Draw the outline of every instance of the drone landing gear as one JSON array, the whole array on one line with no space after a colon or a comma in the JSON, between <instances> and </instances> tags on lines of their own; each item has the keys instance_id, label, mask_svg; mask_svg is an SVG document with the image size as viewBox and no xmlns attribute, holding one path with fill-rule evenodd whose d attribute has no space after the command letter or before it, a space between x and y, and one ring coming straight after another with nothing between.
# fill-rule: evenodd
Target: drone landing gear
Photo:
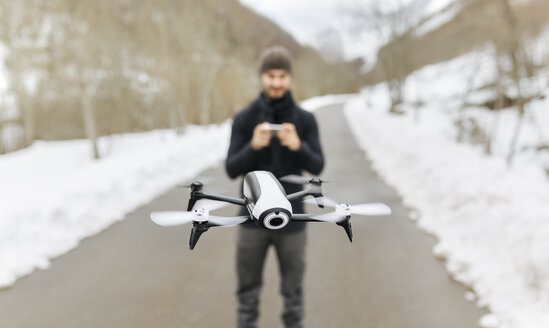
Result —
<instances>
[{"instance_id":1,"label":"drone landing gear","mask_svg":"<svg viewBox=\"0 0 549 328\"><path fill-rule=\"evenodd\" d=\"M190 250L193 250L198 241L200 237L204 232L208 231L209 228L213 226L213 225L207 223L203 223L193 222L193 227L191 231L189 242L189 246Z\"/></svg>"},{"instance_id":2,"label":"drone landing gear","mask_svg":"<svg viewBox=\"0 0 549 328\"><path fill-rule=\"evenodd\" d=\"M353 238L352 229L350 218L350 216L345 219L345 220L338 222L337 221L337 225L343 227L351 243Z\"/></svg>"}]
</instances>

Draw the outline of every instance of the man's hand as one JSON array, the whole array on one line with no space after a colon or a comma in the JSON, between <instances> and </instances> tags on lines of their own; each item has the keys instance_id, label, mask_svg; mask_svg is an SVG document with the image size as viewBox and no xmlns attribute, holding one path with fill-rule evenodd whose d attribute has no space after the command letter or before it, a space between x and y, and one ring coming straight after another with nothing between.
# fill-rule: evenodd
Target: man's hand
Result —
<instances>
[{"instance_id":1,"label":"man's hand","mask_svg":"<svg viewBox=\"0 0 549 328\"><path fill-rule=\"evenodd\" d=\"M253 136L251 142L251 146L254 151L258 151L270 145L272 135L268 121L263 123L259 124L254 128Z\"/></svg>"},{"instance_id":2,"label":"man's hand","mask_svg":"<svg viewBox=\"0 0 549 328\"><path fill-rule=\"evenodd\" d=\"M301 141L296 131L295 125L291 123L282 123L282 130L277 133L277 135L280 141L281 145L285 146L292 151L298 151L301 147Z\"/></svg>"}]
</instances>

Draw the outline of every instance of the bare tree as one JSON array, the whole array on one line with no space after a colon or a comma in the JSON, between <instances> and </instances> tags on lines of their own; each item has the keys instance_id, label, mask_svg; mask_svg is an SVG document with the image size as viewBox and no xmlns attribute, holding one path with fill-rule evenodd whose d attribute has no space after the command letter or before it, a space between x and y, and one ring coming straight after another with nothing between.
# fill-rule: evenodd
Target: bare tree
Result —
<instances>
[{"instance_id":1,"label":"bare tree","mask_svg":"<svg viewBox=\"0 0 549 328\"><path fill-rule=\"evenodd\" d=\"M398 106L402 103L404 98L403 91L407 76L411 70L408 59L410 49L409 45L414 28L420 23L427 2L423 1L415 1L393 0L388 1L374 0L366 4L362 3L357 3L353 9L355 24L355 28L369 29L375 32L380 43L381 47L378 51L377 58L383 71L384 79L388 84L391 103L390 112L395 113L399 112Z\"/></svg>"},{"instance_id":2,"label":"bare tree","mask_svg":"<svg viewBox=\"0 0 549 328\"><path fill-rule=\"evenodd\" d=\"M497 73L492 84L483 87L490 87L494 92L495 96L493 101L489 101L485 105L493 110L494 120L490 131L486 133L485 148L486 154L491 154L493 150L493 142L496 138L500 119L499 110L507 107L516 106L518 119L513 130L506 161L511 164L516 153L518 140L524 124L527 107L530 102L538 97L533 81L536 74L536 68L531 57L525 48L526 32L518 21L518 8L521 4L514 4L509 0L461 0L465 14L469 13L477 15L467 19L469 25L477 27L476 31L468 30L469 33L476 33L484 36L483 44L492 44L494 48L494 59L497 69Z\"/></svg>"},{"instance_id":3,"label":"bare tree","mask_svg":"<svg viewBox=\"0 0 549 328\"><path fill-rule=\"evenodd\" d=\"M514 12L509 0L500 0L501 5L503 8L503 20L507 23L509 33L506 39L506 49L508 57L511 59L511 77L513 81L517 97L518 119L514 130L509 153L507 159L507 161L510 165L516 152L516 146L521 130L523 123L525 111L525 106L524 93L522 88L521 79L526 76L527 78L525 53L521 41L520 33Z\"/></svg>"},{"instance_id":4,"label":"bare tree","mask_svg":"<svg viewBox=\"0 0 549 328\"><path fill-rule=\"evenodd\" d=\"M6 64L11 82L11 90L14 95L22 126L24 139L21 145L26 146L31 144L35 138L35 126L33 97L38 73L42 64L40 59L43 54L45 33L48 34L47 6L39 0L29 8L22 2L3 1L0 5L0 38L8 49Z\"/></svg>"},{"instance_id":5,"label":"bare tree","mask_svg":"<svg viewBox=\"0 0 549 328\"><path fill-rule=\"evenodd\" d=\"M199 124L207 124L211 123L212 98L215 93L215 82L222 64L222 59L214 57L208 61L202 64L202 70L201 68L202 76L202 81L200 89L200 105Z\"/></svg>"},{"instance_id":6,"label":"bare tree","mask_svg":"<svg viewBox=\"0 0 549 328\"><path fill-rule=\"evenodd\" d=\"M520 28L518 23L515 9L509 0L494 0L489 4L497 16L497 20L487 27L490 32L491 42L496 45L497 51L498 75L497 80L494 85L497 96L497 103L495 107L504 107L504 103L508 93L510 93L517 108L518 119L513 130L509 151L507 158L507 164L511 164L515 155L518 141L524 123L524 119L527 105L534 97L526 94L525 84L529 84L534 74L532 62L525 50L523 42L523 32ZM471 3L479 2L479 0L466 0ZM508 62L507 69L504 67L503 62ZM491 151L491 146L489 145L486 151Z\"/></svg>"}]
</instances>

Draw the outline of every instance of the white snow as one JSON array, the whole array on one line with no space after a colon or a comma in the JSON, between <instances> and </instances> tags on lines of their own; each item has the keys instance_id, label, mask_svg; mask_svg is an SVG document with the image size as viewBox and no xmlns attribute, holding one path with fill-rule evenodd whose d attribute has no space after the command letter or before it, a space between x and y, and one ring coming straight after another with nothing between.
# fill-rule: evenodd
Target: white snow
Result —
<instances>
[{"instance_id":1,"label":"white snow","mask_svg":"<svg viewBox=\"0 0 549 328\"><path fill-rule=\"evenodd\" d=\"M316 110L323 107L332 105L337 104L342 104L356 95L357 94L340 94L336 95L327 95L316 97L311 98L304 101L300 103L300 107L308 111L314 112Z\"/></svg>"},{"instance_id":2,"label":"white snow","mask_svg":"<svg viewBox=\"0 0 549 328\"><path fill-rule=\"evenodd\" d=\"M30 148L0 156L0 287L5 287L14 283L17 278L30 273L37 268L44 269L49 267L51 258L61 255L77 246L81 239L99 232L119 220L123 219L125 214L149 202L154 198L183 180L191 178L207 167L217 164L226 155L230 130L230 122L218 126L188 127L185 134L179 136L173 131L167 130L136 134L127 134L101 138L99 142L104 158L97 161L91 160L91 144L85 140L50 142L35 142Z\"/></svg>"},{"instance_id":3,"label":"white snow","mask_svg":"<svg viewBox=\"0 0 549 328\"><path fill-rule=\"evenodd\" d=\"M517 119L516 110L510 109L496 113L474 107L465 110L466 114L477 119L482 127L491 131L499 114L499 118L493 155L486 155L480 145L456 142L457 129L454 123L469 85L481 86L495 76L494 63L490 61L490 52L486 51L461 57L449 62L427 67L413 74L408 80L405 92L408 101L403 107L405 115L388 115L387 86L383 84L368 88L346 104L345 113L357 139L381 176L400 193L414 220L420 228L435 235L439 240L433 251L436 257L446 261L446 267L452 277L470 287L475 294L468 293L465 297L492 312L480 320L480 327L517 328L549 328L549 179L545 171L548 166L547 156L530 148L542 141L540 134L549 129L549 116L545 110L549 105L549 100L540 100L529 105L516 159L511 167L507 165L505 159L509 149L510 137ZM419 104L417 110L413 104Z\"/></svg>"}]
</instances>

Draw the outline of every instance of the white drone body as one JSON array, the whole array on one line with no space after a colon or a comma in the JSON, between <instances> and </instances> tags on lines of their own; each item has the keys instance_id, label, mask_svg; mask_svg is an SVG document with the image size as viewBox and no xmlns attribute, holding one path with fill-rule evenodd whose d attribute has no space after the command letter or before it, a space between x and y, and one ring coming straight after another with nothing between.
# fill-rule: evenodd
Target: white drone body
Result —
<instances>
[{"instance_id":1,"label":"white drone body","mask_svg":"<svg viewBox=\"0 0 549 328\"><path fill-rule=\"evenodd\" d=\"M344 228L351 242L352 240L352 232L350 220L352 214L371 216L389 215L391 211L387 205L380 203L373 203L354 205L340 204L323 196L321 186L322 180L315 178L307 178L300 176L292 175L277 179L270 171L252 171L244 176L243 185L243 198L238 198L209 194L202 191L203 184L199 182L191 183L191 196L189 200L187 211L152 212L151 217L152 221L162 226L173 226L192 222L193 226L189 243L191 249L193 249L202 233L215 226L232 226L254 221L257 226L271 230L278 230L284 228L293 221L332 222ZM323 208L325 204L336 209L332 212L315 215L294 213L290 202L308 196L314 199L307 199L306 202L312 202ZM233 204L247 207L248 215L233 217L221 217L212 215L208 212L228 204ZM304 190L287 195L280 181L296 184L309 184Z\"/></svg>"},{"instance_id":2,"label":"white drone body","mask_svg":"<svg viewBox=\"0 0 549 328\"><path fill-rule=\"evenodd\" d=\"M272 230L277 230L287 226L293 213L292 208L283 187L271 172L263 171L255 171L247 174L244 179L243 192L246 202L246 206L253 219L258 220L263 227Z\"/></svg>"}]
</instances>

